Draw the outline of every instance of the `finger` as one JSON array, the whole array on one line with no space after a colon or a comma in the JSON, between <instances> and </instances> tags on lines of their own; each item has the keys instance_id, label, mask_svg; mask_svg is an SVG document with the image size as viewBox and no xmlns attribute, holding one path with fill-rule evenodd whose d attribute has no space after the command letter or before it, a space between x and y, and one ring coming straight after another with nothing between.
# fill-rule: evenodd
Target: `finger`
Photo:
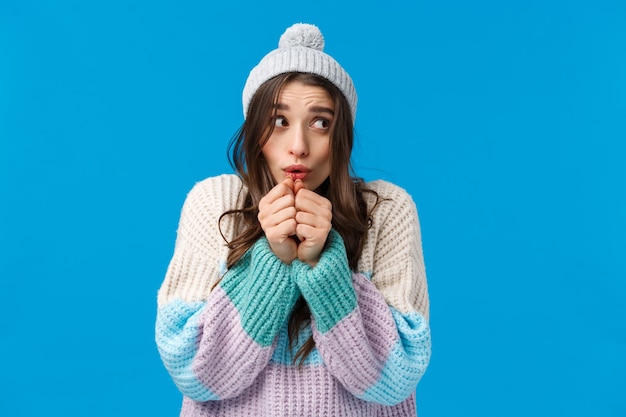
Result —
<instances>
[{"instance_id":1,"label":"finger","mask_svg":"<svg viewBox=\"0 0 626 417\"><path fill-rule=\"evenodd\" d=\"M292 191L286 185L281 183L275 187L259 201L259 212L264 211L269 209L271 211L276 211L286 205L295 205L294 195ZM276 208L272 209L272 205L276 205Z\"/></svg>"},{"instance_id":2,"label":"finger","mask_svg":"<svg viewBox=\"0 0 626 417\"><path fill-rule=\"evenodd\" d=\"M300 240L302 245L304 245L307 247L323 247L328 236L329 230L316 228L309 225L303 224L297 224L296 229L296 235Z\"/></svg>"},{"instance_id":3,"label":"finger","mask_svg":"<svg viewBox=\"0 0 626 417\"><path fill-rule=\"evenodd\" d=\"M294 193L295 193L294 188L294 180L290 177L286 177L281 184L285 186Z\"/></svg>"},{"instance_id":4,"label":"finger","mask_svg":"<svg viewBox=\"0 0 626 417\"><path fill-rule=\"evenodd\" d=\"M282 209L274 213L267 218L267 223L271 225L277 225L288 220L295 220L297 212L294 206L290 206Z\"/></svg>"},{"instance_id":5,"label":"finger","mask_svg":"<svg viewBox=\"0 0 626 417\"><path fill-rule=\"evenodd\" d=\"M266 238L271 242L283 243L292 236L297 235L297 225L294 219L288 219L280 223L265 230L264 230Z\"/></svg>"},{"instance_id":6,"label":"finger","mask_svg":"<svg viewBox=\"0 0 626 417\"><path fill-rule=\"evenodd\" d=\"M287 194L280 197L275 200L268 206L268 210L274 213L288 207L291 207L295 209L295 199L293 194Z\"/></svg>"},{"instance_id":7,"label":"finger","mask_svg":"<svg viewBox=\"0 0 626 417\"><path fill-rule=\"evenodd\" d=\"M263 197L259 203L259 208L263 205L267 205L273 203L277 199L283 196L288 195L294 195L293 188L293 181L291 178L287 178L282 182L275 186Z\"/></svg>"},{"instance_id":8,"label":"finger","mask_svg":"<svg viewBox=\"0 0 626 417\"><path fill-rule=\"evenodd\" d=\"M294 184L293 191L294 189L294 194L297 194L300 189L305 189L305 186L302 180L298 179L297 179Z\"/></svg>"},{"instance_id":9,"label":"finger","mask_svg":"<svg viewBox=\"0 0 626 417\"><path fill-rule=\"evenodd\" d=\"M268 208L262 211L259 211L258 218L262 228L265 230L269 228L277 225L287 220L291 219L295 221L295 217L297 212L293 204L286 204L282 206L278 206L278 203L268 207Z\"/></svg>"},{"instance_id":10,"label":"finger","mask_svg":"<svg viewBox=\"0 0 626 417\"><path fill-rule=\"evenodd\" d=\"M303 201L310 201L315 203L321 206L327 207L329 210L332 206L330 200L312 190L309 190L303 187L299 191L295 196L297 200Z\"/></svg>"},{"instance_id":11,"label":"finger","mask_svg":"<svg viewBox=\"0 0 626 417\"><path fill-rule=\"evenodd\" d=\"M306 212L322 214L325 216L329 213L332 213L332 205L329 200L312 191L303 188L295 197L295 206L298 211L306 211Z\"/></svg>"},{"instance_id":12,"label":"finger","mask_svg":"<svg viewBox=\"0 0 626 417\"><path fill-rule=\"evenodd\" d=\"M301 211L296 213L295 219L298 224L307 225L316 228L326 229L326 228L330 229L331 222L329 218L308 212Z\"/></svg>"}]
</instances>

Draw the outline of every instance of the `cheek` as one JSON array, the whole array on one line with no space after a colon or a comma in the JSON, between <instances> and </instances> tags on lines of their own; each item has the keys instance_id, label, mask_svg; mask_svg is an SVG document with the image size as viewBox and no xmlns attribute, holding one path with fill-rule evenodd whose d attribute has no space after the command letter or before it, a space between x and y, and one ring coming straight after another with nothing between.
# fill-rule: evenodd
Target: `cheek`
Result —
<instances>
[{"instance_id":1,"label":"cheek","mask_svg":"<svg viewBox=\"0 0 626 417\"><path fill-rule=\"evenodd\" d=\"M270 170L274 169L277 163L277 153L276 146L269 141L261 149L263 156Z\"/></svg>"},{"instance_id":2,"label":"cheek","mask_svg":"<svg viewBox=\"0 0 626 417\"><path fill-rule=\"evenodd\" d=\"M261 152L263 156L266 160L271 159L273 154L274 154L272 144L271 145L270 141L267 141L263 147L261 148Z\"/></svg>"},{"instance_id":3,"label":"cheek","mask_svg":"<svg viewBox=\"0 0 626 417\"><path fill-rule=\"evenodd\" d=\"M331 144L327 143L319 150L318 156L319 155L320 160L327 164L331 163L330 162L330 145Z\"/></svg>"}]
</instances>

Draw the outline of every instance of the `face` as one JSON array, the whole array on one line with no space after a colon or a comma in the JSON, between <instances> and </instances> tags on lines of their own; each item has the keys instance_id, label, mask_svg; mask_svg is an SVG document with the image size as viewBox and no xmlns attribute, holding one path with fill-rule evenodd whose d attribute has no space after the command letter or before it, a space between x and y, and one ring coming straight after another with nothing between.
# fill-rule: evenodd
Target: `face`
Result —
<instances>
[{"instance_id":1,"label":"face","mask_svg":"<svg viewBox=\"0 0 626 417\"><path fill-rule=\"evenodd\" d=\"M321 87L307 85L299 81L292 81L284 86L278 98L276 117L273 119L274 127L272 134L263 147L262 151L271 173L277 183L282 182L287 176L302 180L307 189L315 190L327 179L330 173L330 128L334 119L334 101L328 92Z\"/></svg>"}]
</instances>

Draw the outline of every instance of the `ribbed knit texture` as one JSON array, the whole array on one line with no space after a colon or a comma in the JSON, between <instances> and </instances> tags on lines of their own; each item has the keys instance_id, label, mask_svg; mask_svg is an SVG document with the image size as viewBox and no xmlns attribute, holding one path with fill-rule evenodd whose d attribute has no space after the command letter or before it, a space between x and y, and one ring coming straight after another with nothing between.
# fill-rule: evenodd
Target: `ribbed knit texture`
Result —
<instances>
[{"instance_id":1,"label":"ribbed knit texture","mask_svg":"<svg viewBox=\"0 0 626 417\"><path fill-rule=\"evenodd\" d=\"M281 37L278 48L268 53L250 72L243 89L242 100L244 116L246 118L250 102L258 89L263 83L278 75L290 72L297 72L317 74L332 82L345 96L351 109L352 121L356 119L357 96L356 91L350 76L333 57L323 52L324 44L324 39L320 30L316 26L308 24L295 24L288 28Z\"/></svg>"},{"instance_id":2,"label":"ribbed knit texture","mask_svg":"<svg viewBox=\"0 0 626 417\"><path fill-rule=\"evenodd\" d=\"M352 279L344 246L340 235L332 229L327 240L326 248L317 264L314 268L298 260L294 260L292 267L294 278L304 297L309 306L317 325L318 331L325 333L351 312L357 306L356 294L352 286Z\"/></svg>"},{"instance_id":3,"label":"ribbed knit texture","mask_svg":"<svg viewBox=\"0 0 626 417\"><path fill-rule=\"evenodd\" d=\"M271 345L279 329L288 317L300 293L291 276L291 269L277 258L272 252L266 239L262 238L253 247L226 275L222 281L221 286L241 316L241 321L244 331L256 342L264 347Z\"/></svg>"},{"instance_id":4,"label":"ribbed knit texture","mask_svg":"<svg viewBox=\"0 0 626 417\"><path fill-rule=\"evenodd\" d=\"M428 299L417 213L413 201L405 191L387 182L378 181L367 184L385 200L376 208L357 271L349 270L342 237L332 229L324 251L315 268L296 260L286 266L274 255L265 239L260 239L234 267L224 273L223 267L228 252L217 226L219 215L241 204L241 180L230 174L203 180L192 189L184 204L174 254L159 293L156 326L156 341L163 363L184 396L181 416L416 416L415 389L430 360L430 333L428 325ZM312 324L301 332L296 349L312 334L317 346L300 369L293 364L293 352L288 348L287 321L296 300L302 294L311 310ZM222 230L229 240L236 234L231 218L222 222ZM368 204L373 204L373 197L366 193Z\"/></svg>"}]
</instances>

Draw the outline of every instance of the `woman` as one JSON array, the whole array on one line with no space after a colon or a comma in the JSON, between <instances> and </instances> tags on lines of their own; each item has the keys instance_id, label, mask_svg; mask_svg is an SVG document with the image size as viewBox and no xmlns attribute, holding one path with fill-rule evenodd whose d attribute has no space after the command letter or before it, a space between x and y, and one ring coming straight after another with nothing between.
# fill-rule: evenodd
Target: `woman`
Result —
<instances>
[{"instance_id":1,"label":"woman","mask_svg":"<svg viewBox=\"0 0 626 417\"><path fill-rule=\"evenodd\" d=\"M296 23L281 36L279 48L269 53L250 73L243 92L245 123L231 144L231 162L238 174L208 178L197 184L188 195L182 211L174 254L158 296L156 342L164 364L183 395L181 416L416 416L415 389L430 360L430 332L428 324L428 298L417 211L411 198L403 189L384 181L365 183L352 175L350 160L357 97L350 77L334 59L323 52L324 40L317 26Z\"/></svg>"}]
</instances>

